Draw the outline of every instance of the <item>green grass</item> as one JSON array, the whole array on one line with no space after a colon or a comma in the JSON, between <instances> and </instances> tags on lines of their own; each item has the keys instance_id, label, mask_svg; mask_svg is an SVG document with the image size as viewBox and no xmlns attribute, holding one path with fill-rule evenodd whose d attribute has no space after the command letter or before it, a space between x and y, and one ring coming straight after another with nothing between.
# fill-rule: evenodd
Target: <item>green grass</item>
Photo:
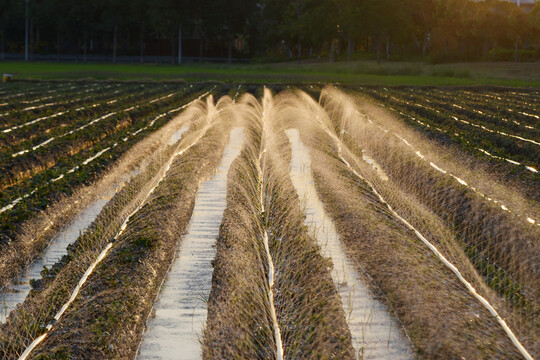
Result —
<instances>
[{"instance_id":1,"label":"green grass","mask_svg":"<svg viewBox=\"0 0 540 360\"><path fill-rule=\"evenodd\" d=\"M385 62L378 64L373 61L357 61L353 62L319 63L306 63L300 64L295 62L267 64L191 64L187 65L113 64L86 64L74 63L70 64L46 62L41 63L0 62L0 72L14 75L14 79L56 80L65 79L128 80L181 81L214 81L260 83L287 83L310 82L339 83L370 85L456 86L491 85L499 86L540 87L540 62L534 63L467 63L434 65L418 62Z\"/></svg>"}]
</instances>

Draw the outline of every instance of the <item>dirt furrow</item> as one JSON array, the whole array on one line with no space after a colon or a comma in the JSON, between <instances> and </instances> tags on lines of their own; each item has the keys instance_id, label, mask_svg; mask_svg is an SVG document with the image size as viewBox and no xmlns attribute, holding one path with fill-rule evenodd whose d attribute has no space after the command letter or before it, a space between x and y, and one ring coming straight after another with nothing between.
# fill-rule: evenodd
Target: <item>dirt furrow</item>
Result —
<instances>
[{"instance_id":1,"label":"dirt furrow","mask_svg":"<svg viewBox=\"0 0 540 360\"><path fill-rule=\"evenodd\" d=\"M12 279L16 279L24 268L29 265L38 254L43 251L54 235L93 203L99 199L117 184L123 181L126 175L137 169L141 170L150 163L149 159L163 153L167 145L163 140L172 137L183 125L190 125L192 110L188 110L172 120L165 126L133 146L112 166L110 171L100 180L91 185L74 189L73 195L52 203L46 211L25 223L18 238L7 244L3 244L0 259L0 288L4 288Z\"/></svg>"},{"instance_id":2,"label":"dirt furrow","mask_svg":"<svg viewBox=\"0 0 540 360\"><path fill-rule=\"evenodd\" d=\"M296 189L300 197L305 202L307 218L306 224L317 239L324 255L331 259L333 263L332 277L341 297L342 305L347 316L347 320L358 359L414 359L410 341L403 332L401 324L393 319L386 306L370 289L364 274L359 274L352 259L347 257L334 225L324 210L323 205L317 195L311 170L311 162L309 150L301 141L297 129L290 129L286 131L292 146L291 176Z\"/></svg>"},{"instance_id":3,"label":"dirt furrow","mask_svg":"<svg viewBox=\"0 0 540 360\"><path fill-rule=\"evenodd\" d=\"M206 299L208 299L211 287L212 269L211 265L215 255L214 245L221 225L223 212L226 206L226 183L229 167L240 151L243 143L243 128L234 128L231 133L229 143L225 149L221 163L212 177L203 181L199 187L194 202L194 206L189 225L177 249L177 253L154 305L136 359L173 358L181 352L183 359L199 359L201 355L201 347L198 340L206 319Z\"/></svg>"},{"instance_id":4,"label":"dirt furrow","mask_svg":"<svg viewBox=\"0 0 540 360\"><path fill-rule=\"evenodd\" d=\"M228 207L218 242L218 249L214 269L213 286L209 304L207 327L204 340L204 359L240 357L279 359L281 355L277 340L282 341L283 359L300 359L318 357L354 358L350 335L338 295L331 278L328 260L322 257L319 248L304 226L304 215L301 209L298 197L288 175L288 166L290 159L290 146L285 135L275 132L276 114L270 92L266 90L261 105L251 96L244 97L241 102L248 107L246 116L252 125L248 144L239 161L233 166L229 180ZM277 326L273 320L273 310L276 314Z\"/></svg>"},{"instance_id":5,"label":"dirt furrow","mask_svg":"<svg viewBox=\"0 0 540 360\"><path fill-rule=\"evenodd\" d=\"M297 106L296 120L301 124L313 124L303 128L302 136L311 149L313 170L318 191L328 212L334 220L348 252L356 261L359 271L365 270L373 279L375 286L381 289L407 330L419 355L424 358L458 357L521 358L521 354L493 316L460 281L456 275L439 260L419 238L415 232L400 219L386 202L382 202L379 193L374 191L373 186L355 173L370 174L370 180L379 178L372 166L351 154L333 131L325 111L315 102L304 96L300 96L306 112L302 115L301 106ZM435 219L419 205L413 205L417 207L407 216L413 216L418 210L424 217L425 225L432 225L430 237L435 236L439 242L445 231ZM444 247L445 252L449 251L468 270L472 269L457 244L451 245L449 241ZM409 197L393 187L394 195L399 193L400 207L407 203L412 206ZM391 186L380 178L376 186Z\"/></svg>"},{"instance_id":6,"label":"dirt furrow","mask_svg":"<svg viewBox=\"0 0 540 360\"><path fill-rule=\"evenodd\" d=\"M140 217L139 211L148 210L149 205L142 206L170 168L166 163L175 154L180 154L189 149L205 134L209 126L205 108L200 104L190 110L190 118L193 123L192 130L178 146L167 147L150 158L146 170L139 175L110 202L100 214L89 230L79 238L59 264L46 274L43 280L35 284L36 291L31 293L22 306L13 313L0 331L0 354L5 358L16 358L29 343L47 329L33 326L36 321L40 324L48 324L54 316L64 312L56 312L68 297L85 270L94 262L100 252L112 245L112 254L117 254L116 250L124 244L120 240L127 236L125 232L129 227L127 221L134 221ZM73 313L81 314L78 307L80 299L86 299L86 294L74 299L75 310L67 310L65 321L69 322ZM194 164L200 162L200 158L189 163L185 176L198 176L199 172ZM138 264L136 257L123 258L122 252L120 260L113 256L105 258L128 263L133 260ZM57 324L53 323L50 331L53 335L62 328L63 321ZM190 192L189 188L175 186L173 181L173 189ZM216 144L209 140L210 144L203 153L208 153ZM90 286L93 280L103 280L98 276L90 276ZM133 241L136 248L141 245L135 237ZM163 138L152 138L162 144ZM103 266L98 266L96 272L102 270ZM87 291L88 287L82 287L82 292ZM143 322L139 318L141 327ZM113 266L112 271L117 273Z\"/></svg>"}]
</instances>

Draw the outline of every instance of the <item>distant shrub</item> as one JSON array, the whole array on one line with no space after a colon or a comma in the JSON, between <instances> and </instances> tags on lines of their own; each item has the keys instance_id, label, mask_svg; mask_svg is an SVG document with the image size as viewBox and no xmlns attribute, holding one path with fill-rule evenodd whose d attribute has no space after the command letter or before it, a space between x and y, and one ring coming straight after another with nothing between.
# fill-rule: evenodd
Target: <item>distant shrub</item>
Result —
<instances>
[{"instance_id":1,"label":"distant shrub","mask_svg":"<svg viewBox=\"0 0 540 360\"><path fill-rule=\"evenodd\" d=\"M463 78L470 78L471 74L469 70L467 69L456 69L449 67L443 67L434 70L430 73L434 76L448 77Z\"/></svg>"},{"instance_id":2,"label":"distant shrub","mask_svg":"<svg viewBox=\"0 0 540 360\"><path fill-rule=\"evenodd\" d=\"M500 47L492 48L488 53L488 59L491 61L515 61L515 49L508 49ZM539 59L539 54L532 50L518 49L518 61L525 61Z\"/></svg>"},{"instance_id":3,"label":"distant shrub","mask_svg":"<svg viewBox=\"0 0 540 360\"><path fill-rule=\"evenodd\" d=\"M421 64L407 64L405 65L397 63L387 63L379 65L375 65L366 63L360 63L355 69L357 73L367 74L384 75L421 75L423 70Z\"/></svg>"}]
</instances>

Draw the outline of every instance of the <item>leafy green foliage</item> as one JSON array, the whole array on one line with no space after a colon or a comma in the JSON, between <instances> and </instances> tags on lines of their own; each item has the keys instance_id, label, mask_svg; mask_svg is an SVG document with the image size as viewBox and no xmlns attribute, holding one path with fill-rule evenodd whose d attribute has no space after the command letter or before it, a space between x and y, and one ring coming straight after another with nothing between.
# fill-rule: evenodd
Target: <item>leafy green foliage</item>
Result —
<instances>
[{"instance_id":1,"label":"leafy green foliage","mask_svg":"<svg viewBox=\"0 0 540 360\"><path fill-rule=\"evenodd\" d=\"M217 1L201 0L195 2L184 0L92 0L74 3L68 0L31 0L29 4L30 42L30 55L58 53L83 54L85 61L89 54L113 55L114 62L117 55L170 55L173 64L178 53L179 35L190 42L183 46L185 55L193 57L199 56L226 57L269 56L274 59L317 57L327 56L331 59L351 59L351 52L376 54L378 60L392 58L398 53L439 62L480 59L511 60L528 60L540 57L540 30L539 23L540 3L520 9L515 3L499 0L478 1L462 0L238 0ZM4 0L0 6L0 52L22 53L24 49L25 21L24 1ZM509 52L509 56L499 57L489 55L489 51L499 47ZM520 54L515 48L529 51Z\"/></svg>"}]
</instances>

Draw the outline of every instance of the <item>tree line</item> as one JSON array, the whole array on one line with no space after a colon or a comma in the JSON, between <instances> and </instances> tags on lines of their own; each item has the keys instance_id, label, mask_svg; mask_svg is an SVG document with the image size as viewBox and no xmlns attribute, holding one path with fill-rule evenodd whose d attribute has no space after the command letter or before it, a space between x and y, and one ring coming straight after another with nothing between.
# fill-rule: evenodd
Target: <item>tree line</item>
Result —
<instances>
[{"instance_id":1,"label":"tree line","mask_svg":"<svg viewBox=\"0 0 540 360\"><path fill-rule=\"evenodd\" d=\"M540 1L525 8L508 1L490 0L482 1L458 0L180 0L0 0L0 57L10 54L24 52L26 30L28 27L30 59L39 54L80 54L84 59L93 54L111 55L114 62L119 55L139 56L142 60L149 55L170 56L171 62L178 62L183 56L198 57L220 57L230 61L234 58L269 60L319 58L334 60L349 60L361 57L368 57L380 59L423 58L436 61L503 60L526 60L540 58Z\"/></svg>"}]
</instances>

